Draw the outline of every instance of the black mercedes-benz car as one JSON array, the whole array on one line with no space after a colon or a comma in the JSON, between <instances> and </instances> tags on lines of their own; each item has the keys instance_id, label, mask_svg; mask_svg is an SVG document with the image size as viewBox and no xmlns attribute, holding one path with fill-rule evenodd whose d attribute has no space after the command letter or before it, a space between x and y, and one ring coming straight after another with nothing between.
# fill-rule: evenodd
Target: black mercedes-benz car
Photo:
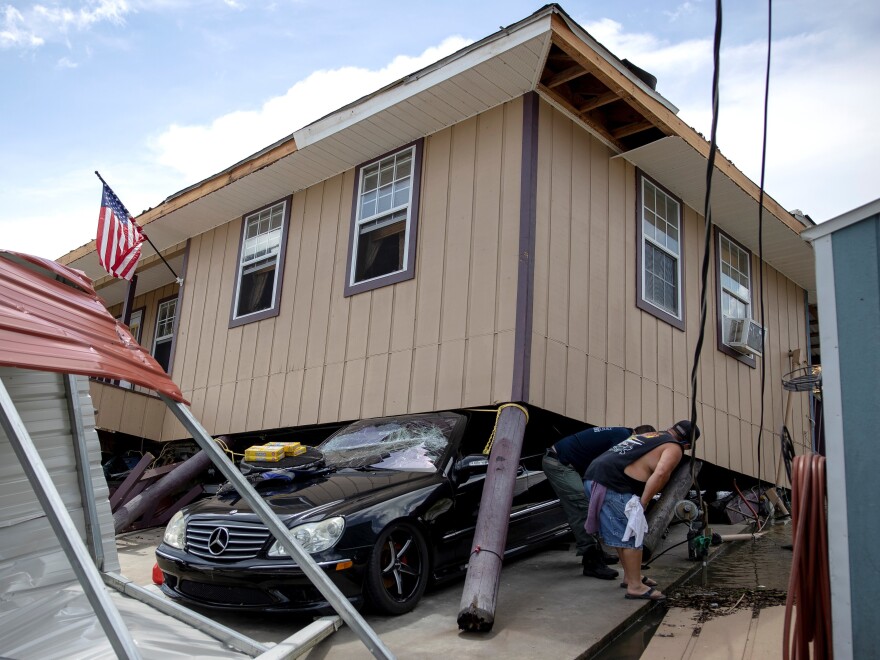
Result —
<instances>
[{"instance_id":1,"label":"black mercedes-benz car","mask_svg":"<svg viewBox=\"0 0 880 660\"><path fill-rule=\"evenodd\" d=\"M488 460L482 453L487 436L470 438L467 416L451 411L358 421L339 430L311 451L317 459L299 469L253 469L247 477L348 599L358 605L365 601L380 613L400 614L414 609L428 583L459 575L468 564ZM212 497L182 510L171 519L155 555L164 577L163 591L169 596L211 607L234 609L319 611L329 608L325 600L233 488L227 483ZM505 557L524 552L570 533L560 506L541 468L542 446L533 446L527 436L518 469Z\"/></svg>"}]
</instances>

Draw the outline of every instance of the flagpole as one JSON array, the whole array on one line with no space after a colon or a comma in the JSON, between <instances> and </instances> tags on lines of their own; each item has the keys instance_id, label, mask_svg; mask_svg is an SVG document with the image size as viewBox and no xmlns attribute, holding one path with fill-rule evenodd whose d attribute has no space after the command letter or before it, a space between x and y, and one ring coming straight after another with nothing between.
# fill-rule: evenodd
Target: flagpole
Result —
<instances>
[{"instance_id":1,"label":"flagpole","mask_svg":"<svg viewBox=\"0 0 880 660\"><path fill-rule=\"evenodd\" d=\"M144 232L142 227L139 224L138 227L141 231L141 233L175 278L178 285L182 285L183 281L182 280L173 269L161 253L152 242L148 235ZM94 173L104 185L110 188L109 184L103 179L97 170ZM120 198L119 203L128 215L131 221L134 222L134 219L123 204Z\"/></svg>"}]
</instances>

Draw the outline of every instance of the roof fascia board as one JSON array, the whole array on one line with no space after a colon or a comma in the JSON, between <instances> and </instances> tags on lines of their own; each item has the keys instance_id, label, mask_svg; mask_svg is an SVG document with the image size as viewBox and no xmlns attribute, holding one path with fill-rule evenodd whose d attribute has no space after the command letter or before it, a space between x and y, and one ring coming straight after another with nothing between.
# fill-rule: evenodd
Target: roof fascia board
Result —
<instances>
[{"instance_id":1,"label":"roof fascia board","mask_svg":"<svg viewBox=\"0 0 880 660\"><path fill-rule=\"evenodd\" d=\"M668 135L675 135L680 137L707 159L709 155L709 143L683 121L663 103L647 93L628 76L624 76L604 55L593 48L570 28L558 15L553 15L552 24L554 41L582 63L597 71L618 94ZM757 202L760 196L760 190L758 186L719 152L716 152L715 167L727 176ZM791 214L765 192L764 197L764 207L798 235L805 228Z\"/></svg>"},{"instance_id":2,"label":"roof fascia board","mask_svg":"<svg viewBox=\"0 0 880 660\"><path fill-rule=\"evenodd\" d=\"M299 150L293 137L289 137L255 157L246 160L168 198L158 206L148 210L135 218L139 226L144 227L156 220L196 201L285 157ZM96 250L96 244L94 240L58 258L58 263L68 265Z\"/></svg>"},{"instance_id":3,"label":"roof fascia board","mask_svg":"<svg viewBox=\"0 0 880 660\"><path fill-rule=\"evenodd\" d=\"M495 34L487 40L476 43L402 80L359 101L294 132L293 136L299 148L303 149L408 99L524 43L550 31L550 13L546 12Z\"/></svg>"},{"instance_id":4,"label":"roof fascia board","mask_svg":"<svg viewBox=\"0 0 880 660\"><path fill-rule=\"evenodd\" d=\"M875 200L808 229L803 232L802 236L805 240L814 241L824 236L832 233L872 216L880 213L880 198Z\"/></svg>"}]
</instances>

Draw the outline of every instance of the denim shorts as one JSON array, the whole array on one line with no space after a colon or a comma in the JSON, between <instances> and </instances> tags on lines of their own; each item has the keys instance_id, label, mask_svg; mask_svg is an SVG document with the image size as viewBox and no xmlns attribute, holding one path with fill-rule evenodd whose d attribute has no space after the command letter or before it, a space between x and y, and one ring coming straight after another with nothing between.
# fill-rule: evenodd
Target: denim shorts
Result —
<instances>
[{"instance_id":1,"label":"denim shorts","mask_svg":"<svg viewBox=\"0 0 880 660\"><path fill-rule=\"evenodd\" d=\"M621 540L626 530L627 524L627 517L625 513L625 507L632 497L633 493L621 493L608 489L599 516L599 535L606 546L617 548L641 548L634 544L635 538L634 534L625 542ZM592 481L584 481L585 489L589 498Z\"/></svg>"}]
</instances>

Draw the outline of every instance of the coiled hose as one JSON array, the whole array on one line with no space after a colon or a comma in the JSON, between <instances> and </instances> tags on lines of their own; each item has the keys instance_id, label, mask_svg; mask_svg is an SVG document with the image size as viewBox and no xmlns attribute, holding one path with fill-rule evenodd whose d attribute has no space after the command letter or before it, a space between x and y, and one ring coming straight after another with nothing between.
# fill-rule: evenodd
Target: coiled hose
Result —
<instances>
[{"instance_id":1,"label":"coiled hose","mask_svg":"<svg viewBox=\"0 0 880 660\"><path fill-rule=\"evenodd\" d=\"M818 455L801 455L794 458L792 474L792 500L793 554L784 622L783 660L813 658L817 660L831 659L833 655L832 646L830 588L826 515L826 487L825 458Z\"/></svg>"}]
</instances>

